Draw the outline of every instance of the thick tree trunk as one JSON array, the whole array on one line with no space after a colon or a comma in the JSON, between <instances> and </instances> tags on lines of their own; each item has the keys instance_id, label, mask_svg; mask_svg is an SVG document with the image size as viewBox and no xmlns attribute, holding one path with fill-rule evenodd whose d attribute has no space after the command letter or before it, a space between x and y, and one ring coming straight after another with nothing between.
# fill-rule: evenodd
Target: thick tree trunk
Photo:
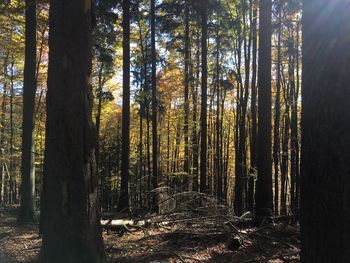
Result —
<instances>
[{"instance_id":1,"label":"thick tree trunk","mask_svg":"<svg viewBox=\"0 0 350 263\"><path fill-rule=\"evenodd\" d=\"M350 105L350 76L349 72L350 62L350 22L349 18L350 8L350 2L337 0L333 1L323 0L303 0L303 49L302 135L301 182L301 262L313 263L334 262L348 262L350 257L350 208Z\"/></svg>"},{"instance_id":2,"label":"thick tree trunk","mask_svg":"<svg viewBox=\"0 0 350 263\"><path fill-rule=\"evenodd\" d=\"M256 208L255 213L258 218L272 214L273 206L272 181L272 169L271 146L271 66L271 0L260 0L260 18L259 57L258 80L258 87L259 91L258 102L259 106L258 115L258 177L256 187L256 197L255 195Z\"/></svg>"},{"instance_id":3,"label":"thick tree trunk","mask_svg":"<svg viewBox=\"0 0 350 263\"><path fill-rule=\"evenodd\" d=\"M123 95L122 118L122 153L121 164L121 185L119 198L118 203L118 211L129 211L129 173L130 143L130 4L129 0L124 0L123 3Z\"/></svg>"},{"instance_id":4,"label":"thick tree trunk","mask_svg":"<svg viewBox=\"0 0 350 263\"><path fill-rule=\"evenodd\" d=\"M25 23L25 58L24 75L23 98L23 120L22 125L23 129L22 134L22 153L21 194L20 211L19 209L18 221L22 223L30 222L34 222L35 200L35 177L34 154L34 114L35 104L36 82L36 0L26 0Z\"/></svg>"},{"instance_id":5,"label":"thick tree trunk","mask_svg":"<svg viewBox=\"0 0 350 263\"><path fill-rule=\"evenodd\" d=\"M105 256L100 225L98 194L98 182L95 157L97 138L96 131L92 121L92 95L90 83L91 61L91 21L92 13L90 0L69 1L65 0L52 0L50 4L50 32L49 45L50 49L49 58L46 134L45 153L45 161L42 196L41 201L41 222L42 244L40 255L40 262L60 262L105 262Z\"/></svg>"}]
</instances>

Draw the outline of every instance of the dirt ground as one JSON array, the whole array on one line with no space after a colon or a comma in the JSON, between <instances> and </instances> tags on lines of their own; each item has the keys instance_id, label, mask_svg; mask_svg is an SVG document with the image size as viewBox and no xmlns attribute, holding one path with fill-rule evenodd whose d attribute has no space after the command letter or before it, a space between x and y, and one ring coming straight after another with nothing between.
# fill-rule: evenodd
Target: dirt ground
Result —
<instances>
[{"instance_id":1,"label":"dirt ground","mask_svg":"<svg viewBox=\"0 0 350 263\"><path fill-rule=\"evenodd\" d=\"M212 222L207 223L203 221L190 222L169 222L165 224L161 224L138 227L127 226L103 231L103 235L108 262L125 263L162 263L193 262L213 263L236 262L242 263L255 262L281 263L286 262L299 262L299 225L291 225L287 222L270 224L255 228L238 228L234 226L223 229L219 227L213 227ZM15 262L34 262L40 250L41 239L38 233L38 225L18 226L15 219L17 207L0 207L0 263Z\"/></svg>"}]
</instances>

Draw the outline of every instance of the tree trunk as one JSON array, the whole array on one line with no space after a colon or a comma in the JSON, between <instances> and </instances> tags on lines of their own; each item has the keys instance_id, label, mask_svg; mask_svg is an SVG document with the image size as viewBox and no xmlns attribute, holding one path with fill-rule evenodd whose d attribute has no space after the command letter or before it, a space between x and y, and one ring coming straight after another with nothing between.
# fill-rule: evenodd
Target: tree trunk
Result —
<instances>
[{"instance_id":1,"label":"tree trunk","mask_svg":"<svg viewBox=\"0 0 350 263\"><path fill-rule=\"evenodd\" d=\"M229 127L228 133L226 137L226 148L225 155L224 170L225 170L224 175L224 196L227 201L228 186L228 182L229 166L230 148L230 144L231 128L231 124Z\"/></svg>"},{"instance_id":2,"label":"tree trunk","mask_svg":"<svg viewBox=\"0 0 350 263\"><path fill-rule=\"evenodd\" d=\"M40 262L105 262L105 256L100 225L98 194L98 180L97 176L95 154L97 142L97 135L92 120L92 95L90 83L91 61L91 22L92 12L91 1L87 0L68 1L64 0L52 0L50 4L50 18L49 59L47 105L46 140L45 147L45 161L42 196L41 201L41 222L42 244L40 255Z\"/></svg>"},{"instance_id":3,"label":"tree trunk","mask_svg":"<svg viewBox=\"0 0 350 263\"><path fill-rule=\"evenodd\" d=\"M123 3L123 95L122 118L122 147L121 170L121 185L119 198L118 203L118 211L129 211L129 172L130 142L130 4L129 0L124 0Z\"/></svg>"},{"instance_id":4,"label":"tree trunk","mask_svg":"<svg viewBox=\"0 0 350 263\"><path fill-rule=\"evenodd\" d=\"M147 76L147 62L145 58L145 52L143 36L140 14L139 10L137 8L137 18L139 41L141 56L142 61L141 65L140 80L140 97L139 120L139 134L140 138L139 147L139 179L138 183L139 189L139 203L140 209L143 205L142 194L142 179L145 172L144 166L143 153L143 119L145 108L145 93L147 81L146 82Z\"/></svg>"},{"instance_id":5,"label":"tree trunk","mask_svg":"<svg viewBox=\"0 0 350 263\"><path fill-rule=\"evenodd\" d=\"M198 101L198 86L196 82L194 81L191 82L192 90L193 109L192 116L193 127L192 136L192 142L193 150L192 148L193 154L192 152L193 172L193 179L192 190L196 192L198 192L198 172L199 165L198 156L199 144L198 127L197 123L198 123L197 117ZM200 39L198 31L197 34L197 39L196 62L196 74L195 78L198 82L199 84L200 64Z\"/></svg>"},{"instance_id":6,"label":"tree trunk","mask_svg":"<svg viewBox=\"0 0 350 263\"><path fill-rule=\"evenodd\" d=\"M155 0L151 0L151 51L152 73L152 191L158 187L158 140L157 123L158 101L157 95L156 62L156 53L155 32L156 28L155 27ZM153 191L152 198L152 208L153 212L158 212L158 208L157 193Z\"/></svg>"},{"instance_id":7,"label":"tree trunk","mask_svg":"<svg viewBox=\"0 0 350 263\"><path fill-rule=\"evenodd\" d=\"M216 125L216 136L215 155L216 181L217 179L216 195L218 199L222 199L223 195L222 194L222 177L221 168L222 170L221 162L222 158L221 157L222 153L221 144L221 136L220 132L221 128L220 113L220 106L221 102L220 97L221 96L220 89L221 88L220 81L220 53L219 55L220 49L220 40L219 29L217 29L216 44L217 44L216 51L216 84L215 82L216 88L216 121L215 119Z\"/></svg>"},{"instance_id":8,"label":"tree trunk","mask_svg":"<svg viewBox=\"0 0 350 263\"><path fill-rule=\"evenodd\" d=\"M294 212L297 217L299 216L300 202L300 146L299 129L298 106L300 90L300 76L299 71L300 67L299 58L300 36L299 38L300 25L298 21L296 29L297 30L296 45L296 88L295 99L296 103L295 107L296 107L295 111L294 124L292 124L296 126L297 133L296 131L296 142L295 146L296 156L295 164L296 168L296 179L295 177L296 184L294 206Z\"/></svg>"},{"instance_id":9,"label":"tree trunk","mask_svg":"<svg viewBox=\"0 0 350 263\"><path fill-rule=\"evenodd\" d=\"M280 103L281 81L281 76L280 72L281 68L281 33L282 35L281 7L280 8L281 3L277 3L278 5L278 33L277 39L277 62L276 71L277 79L276 88L275 109L274 130L273 151L274 173L274 204L275 214L278 214L279 202L279 174L280 140Z\"/></svg>"},{"instance_id":10,"label":"tree trunk","mask_svg":"<svg viewBox=\"0 0 350 263\"><path fill-rule=\"evenodd\" d=\"M18 221L22 223L33 222L35 215L35 173L34 152L35 150L34 145L34 114L35 104L36 82L36 0L26 0L25 21L25 58L24 75L23 98L23 120L22 125L23 129L22 134L22 153L21 194L20 211L19 209Z\"/></svg>"},{"instance_id":11,"label":"tree trunk","mask_svg":"<svg viewBox=\"0 0 350 263\"><path fill-rule=\"evenodd\" d=\"M202 46L201 54L202 66L201 64L202 69L201 96L201 140L200 163L200 193L206 193L206 187L207 165L207 12L208 0L202 0L203 4L201 8L201 25L202 31L201 48Z\"/></svg>"},{"instance_id":12,"label":"tree trunk","mask_svg":"<svg viewBox=\"0 0 350 263\"><path fill-rule=\"evenodd\" d=\"M298 213L297 208L298 210L298 197L297 190L298 186L297 186L299 174L299 150L298 127L298 106L299 88L296 84L295 75L295 66L298 54L294 51L298 49L294 45L294 38L292 42L293 44L293 51L292 58L293 56L292 71L292 76L293 84L291 87L291 175L292 181L291 179L292 184L291 189L291 209L292 213L296 215ZM294 31L292 27L292 38L294 35Z\"/></svg>"},{"instance_id":13,"label":"tree trunk","mask_svg":"<svg viewBox=\"0 0 350 263\"><path fill-rule=\"evenodd\" d=\"M8 86L7 77L7 72L8 64L9 52L7 52L5 57L4 58L4 63L3 67L4 73L3 90L1 107L0 126L0 146L1 144L0 151L0 204L5 202L7 198L6 195L7 190L6 192L7 187L6 186L6 182L4 174L4 166L5 162L3 161L3 157L5 153L4 144L5 123L6 115L7 90Z\"/></svg>"},{"instance_id":14,"label":"tree trunk","mask_svg":"<svg viewBox=\"0 0 350 263\"><path fill-rule=\"evenodd\" d=\"M257 8L252 4L253 11L252 18L252 68L251 91L251 134L250 157L250 174L248 184L248 203L249 209L252 213L254 210L254 199L255 177L256 173L257 145L257 112L256 108L257 96L256 80L257 66Z\"/></svg>"},{"instance_id":15,"label":"tree trunk","mask_svg":"<svg viewBox=\"0 0 350 263\"><path fill-rule=\"evenodd\" d=\"M97 135L97 139L96 154L96 168L98 176L99 177L101 182L100 185L100 189L103 189L104 185L103 187L102 179L100 175L100 150L101 152L100 145L100 124L101 120L102 102L103 82L103 78L102 74L103 74L104 63L102 60L100 63L98 74L98 89L97 93L98 99L97 111L96 115L95 124ZM101 198L103 190L102 190L100 194L100 198Z\"/></svg>"},{"instance_id":16,"label":"tree trunk","mask_svg":"<svg viewBox=\"0 0 350 263\"><path fill-rule=\"evenodd\" d=\"M15 192L15 174L14 153L14 99L15 95L14 88L14 56L12 53L12 59L10 67L10 120L10 147L9 154L10 152L9 161L9 172L8 170L9 178L9 187L8 198L9 204L11 204L15 203L16 199Z\"/></svg>"},{"instance_id":17,"label":"tree trunk","mask_svg":"<svg viewBox=\"0 0 350 263\"><path fill-rule=\"evenodd\" d=\"M256 208L255 213L258 219L262 217L271 215L273 207L272 180L271 136L271 0L260 0L260 22L259 45L259 57L258 80L259 95L258 100L259 109L258 112L258 161L258 177L256 187L256 197L255 195Z\"/></svg>"},{"instance_id":18,"label":"tree trunk","mask_svg":"<svg viewBox=\"0 0 350 263\"><path fill-rule=\"evenodd\" d=\"M289 190L290 198L290 207L292 210L292 202L294 201L295 185L295 176L296 172L295 167L295 163L296 155L295 157L294 138L296 130L294 130L293 123L293 119L295 116L293 112L294 111L293 107L294 101L295 85L294 62L295 55L294 48L294 43L293 28L292 24L288 25L289 36L288 57L289 61L288 66L288 79L289 83L288 98L288 108L290 107L291 111L289 124L290 134L290 192Z\"/></svg>"},{"instance_id":19,"label":"tree trunk","mask_svg":"<svg viewBox=\"0 0 350 263\"><path fill-rule=\"evenodd\" d=\"M185 54L184 58L185 62L184 77L184 101L185 99L184 106L184 147L184 181L183 179L184 190L187 191L188 189L188 180L190 172L189 167L189 65L189 61L190 63L189 56L190 52L189 19L189 0L185 0L185 45L184 50Z\"/></svg>"},{"instance_id":20,"label":"tree trunk","mask_svg":"<svg viewBox=\"0 0 350 263\"><path fill-rule=\"evenodd\" d=\"M350 75L348 71L350 64L350 51L349 47L350 25L349 15L350 11L349 1L303 0L303 55L302 132L301 185L301 262L348 262L350 255L349 245L350 241L350 171L350 100Z\"/></svg>"},{"instance_id":21,"label":"tree trunk","mask_svg":"<svg viewBox=\"0 0 350 263\"><path fill-rule=\"evenodd\" d=\"M152 177L151 174L151 154L150 135L150 119L149 112L150 112L148 100L147 98L146 117L146 134L147 138L146 139L147 157L147 172L148 170L147 181L148 199L148 205L150 210L151 208L151 201L152 203L151 197L152 199L151 194L152 189L151 182Z\"/></svg>"},{"instance_id":22,"label":"tree trunk","mask_svg":"<svg viewBox=\"0 0 350 263\"><path fill-rule=\"evenodd\" d=\"M288 165L289 153L288 149L289 137L289 129L290 125L289 110L288 101L289 100L285 99L285 102L287 106L285 110L284 123L282 140L282 144L281 177L281 184L280 205L280 214L285 215L287 212L287 208L286 204L287 198L287 187L288 169ZM286 91L283 93L287 93ZM287 89L287 87L284 88ZM289 95L284 95L287 96Z\"/></svg>"}]
</instances>

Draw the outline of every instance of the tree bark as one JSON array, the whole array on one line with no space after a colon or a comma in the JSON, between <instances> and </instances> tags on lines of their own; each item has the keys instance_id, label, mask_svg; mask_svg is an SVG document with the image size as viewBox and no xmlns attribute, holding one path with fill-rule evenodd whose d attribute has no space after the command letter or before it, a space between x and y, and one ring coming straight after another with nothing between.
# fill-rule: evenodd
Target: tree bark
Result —
<instances>
[{"instance_id":1,"label":"tree bark","mask_svg":"<svg viewBox=\"0 0 350 263\"><path fill-rule=\"evenodd\" d=\"M199 165L198 154L199 144L197 112L198 106L198 86L196 82L194 81L191 82L192 90L193 109L192 116L193 127L192 134L192 147L193 147L192 151L193 173L193 177L192 190L196 192L198 192L198 172ZM197 45L196 56L196 71L195 78L199 84L200 66L200 37L198 32L197 31L196 47Z\"/></svg>"},{"instance_id":2,"label":"tree bark","mask_svg":"<svg viewBox=\"0 0 350 263\"><path fill-rule=\"evenodd\" d=\"M349 244L350 240L350 153L349 149L350 145L350 75L348 71L350 64L350 22L349 18L350 8L350 1L303 0L303 73L302 106L302 143L301 178L301 262L349 262L350 254Z\"/></svg>"},{"instance_id":3,"label":"tree bark","mask_svg":"<svg viewBox=\"0 0 350 263\"><path fill-rule=\"evenodd\" d=\"M92 95L90 83L91 61L91 28L92 8L90 0L79 0L75 1L61 0L52 0L50 4L50 17L49 58L46 132L44 173L41 203L41 221L42 247L40 253L40 261L53 263L57 262L105 262L105 256L100 225L98 194L98 180L97 176L95 154L97 142L97 135L92 119Z\"/></svg>"},{"instance_id":4,"label":"tree bark","mask_svg":"<svg viewBox=\"0 0 350 263\"><path fill-rule=\"evenodd\" d=\"M255 198L256 206L255 213L258 219L262 217L271 215L273 208L272 179L271 136L271 56L271 0L260 0L260 21L259 44L259 57L258 80L258 90L259 88L258 104L259 108L258 113L258 164L258 177L256 187L256 194Z\"/></svg>"},{"instance_id":5,"label":"tree bark","mask_svg":"<svg viewBox=\"0 0 350 263\"><path fill-rule=\"evenodd\" d=\"M22 156L21 191L20 208L18 217L18 221L22 223L33 222L35 218L35 174L34 151L35 151L34 144L34 112L35 108L36 80L36 0L27 0L25 10L25 56L24 75L23 98L23 120L22 125L23 129L22 134Z\"/></svg>"},{"instance_id":6,"label":"tree bark","mask_svg":"<svg viewBox=\"0 0 350 263\"><path fill-rule=\"evenodd\" d=\"M121 185L119 198L118 203L118 211L129 211L129 173L130 143L130 4L129 0L124 0L123 3L123 95L122 118L122 153L121 164Z\"/></svg>"}]
</instances>

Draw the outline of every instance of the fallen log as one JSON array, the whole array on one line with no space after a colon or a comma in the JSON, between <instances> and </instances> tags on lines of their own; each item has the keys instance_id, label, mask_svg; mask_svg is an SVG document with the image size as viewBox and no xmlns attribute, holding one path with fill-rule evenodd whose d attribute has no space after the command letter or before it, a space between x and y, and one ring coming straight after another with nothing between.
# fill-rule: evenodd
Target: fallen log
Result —
<instances>
[{"instance_id":1,"label":"fallen log","mask_svg":"<svg viewBox=\"0 0 350 263\"><path fill-rule=\"evenodd\" d=\"M110 230L123 233L124 232L133 232L129 230L132 228L139 229L143 229L143 228L146 224L147 223L143 220L139 221L135 221L131 219L116 219L112 220L101 220L101 227L107 230Z\"/></svg>"}]
</instances>

